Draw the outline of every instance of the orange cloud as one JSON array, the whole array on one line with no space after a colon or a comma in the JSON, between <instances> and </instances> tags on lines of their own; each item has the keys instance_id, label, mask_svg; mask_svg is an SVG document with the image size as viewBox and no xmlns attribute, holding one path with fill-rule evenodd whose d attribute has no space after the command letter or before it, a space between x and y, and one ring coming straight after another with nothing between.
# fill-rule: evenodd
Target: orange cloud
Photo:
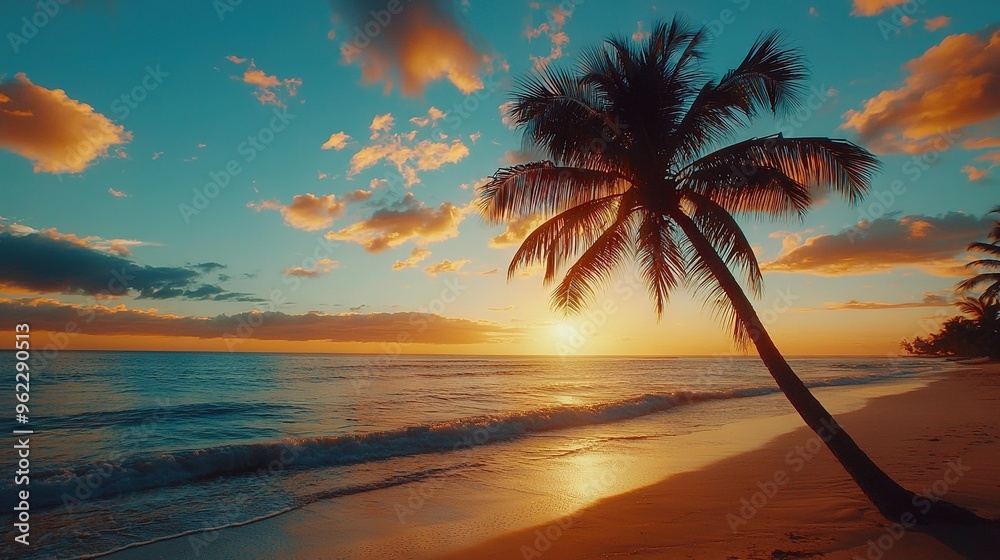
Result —
<instances>
[{"instance_id":1,"label":"orange cloud","mask_svg":"<svg viewBox=\"0 0 1000 560\"><path fill-rule=\"evenodd\" d=\"M431 251L420 248L414 248L409 257L402 261L397 260L392 266L392 270L400 270L408 268L414 268L421 262L431 255Z\"/></svg>"},{"instance_id":2,"label":"orange cloud","mask_svg":"<svg viewBox=\"0 0 1000 560\"><path fill-rule=\"evenodd\" d=\"M194 317L160 313L154 310L128 309L123 304L115 307L70 305L49 299L14 299L0 298L0 323L8 325L25 322L31 323L33 332L64 332L69 324L75 325L78 331L88 335L129 336L150 336L227 339L235 345L244 340L319 341L344 342L383 342L396 339L405 332L408 342L431 344L470 344L496 342L518 336L522 330L503 326L492 322L455 318L420 312L323 314L316 311L298 315L260 311L210 317Z\"/></svg>"},{"instance_id":3,"label":"orange cloud","mask_svg":"<svg viewBox=\"0 0 1000 560\"><path fill-rule=\"evenodd\" d=\"M970 165L961 168L961 172L967 174L970 182L976 182L981 180L987 177L989 173L989 169L980 169L974 166Z\"/></svg>"},{"instance_id":4,"label":"orange cloud","mask_svg":"<svg viewBox=\"0 0 1000 560\"><path fill-rule=\"evenodd\" d=\"M966 253L966 247L970 240L978 238L991 222L964 214L955 212L936 217L924 216L907 216L898 220L890 217L859 223L857 227L835 234L810 237L800 244L786 247L775 261L763 264L761 268L767 272L800 272L829 276L856 275L889 272L898 268L918 268L930 274L941 276L961 276L967 273L959 257Z\"/></svg>"},{"instance_id":5,"label":"orange cloud","mask_svg":"<svg viewBox=\"0 0 1000 560\"><path fill-rule=\"evenodd\" d=\"M459 271L463 266L471 261L467 259L460 259L453 261L446 259L444 261L424 268L424 270L428 275L433 276L443 273L454 273Z\"/></svg>"},{"instance_id":6,"label":"orange cloud","mask_svg":"<svg viewBox=\"0 0 1000 560\"><path fill-rule=\"evenodd\" d=\"M298 87L302 85L302 80L298 78L279 79L277 76L268 74L256 67L255 62L251 59L241 78L244 83L255 86L254 96L263 104L270 104L283 107L286 103L277 96L283 88L285 94L293 98L296 94ZM244 64L247 59L229 55L227 59L236 64Z\"/></svg>"},{"instance_id":7,"label":"orange cloud","mask_svg":"<svg viewBox=\"0 0 1000 560\"><path fill-rule=\"evenodd\" d=\"M80 173L98 158L106 158L110 147L132 141L132 134L103 115L94 111L93 107L72 99L61 89L50 90L32 83L24 73L17 73L12 81L0 82L0 147L33 161L35 173Z\"/></svg>"},{"instance_id":8,"label":"orange cloud","mask_svg":"<svg viewBox=\"0 0 1000 560\"><path fill-rule=\"evenodd\" d=\"M383 82L388 93L398 82L404 95L420 95L430 82L447 79L465 95L483 89L484 85L478 75L488 58L473 45L454 14L456 3L443 0L427 0L398 4L399 10L390 13L384 0L333 0L334 11L340 16L351 31L340 49L343 61L347 64L356 64L361 68L363 81L367 84ZM385 22L381 22L372 14L381 14Z\"/></svg>"},{"instance_id":9,"label":"orange cloud","mask_svg":"<svg viewBox=\"0 0 1000 560\"><path fill-rule=\"evenodd\" d=\"M405 134L389 134L395 121L390 114L375 116L370 127L372 131L371 139L376 142L363 148L352 156L348 176L353 176L381 162L385 162L395 166L402 179L408 187L421 182L418 175L418 171L435 170L445 165L457 163L469 155L469 149L461 140L456 139L449 143L424 140L414 143L416 131Z\"/></svg>"},{"instance_id":10,"label":"orange cloud","mask_svg":"<svg viewBox=\"0 0 1000 560\"><path fill-rule=\"evenodd\" d=\"M861 16L872 16L877 15L899 5L905 4L912 0L854 0L852 15Z\"/></svg>"},{"instance_id":11,"label":"orange cloud","mask_svg":"<svg viewBox=\"0 0 1000 560\"><path fill-rule=\"evenodd\" d=\"M433 125L437 123L437 121L445 117L446 113L432 106L429 110L426 117L414 117L410 119L410 122L420 127L424 127L428 125Z\"/></svg>"},{"instance_id":12,"label":"orange cloud","mask_svg":"<svg viewBox=\"0 0 1000 560\"><path fill-rule=\"evenodd\" d=\"M925 19L925 27L928 31L933 32L940 29L948 26L951 22L950 18L942 15L937 17Z\"/></svg>"},{"instance_id":13,"label":"orange cloud","mask_svg":"<svg viewBox=\"0 0 1000 560\"><path fill-rule=\"evenodd\" d=\"M528 235L544 222L544 218L533 216L530 216L516 219L508 223L504 232L490 239L489 246L495 248L502 248L520 244Z\"/></svg>"},{"instance_id":14,"label":"orange cloud","mask_svg":"<svg viewBox=\"0 0 1000 560\"><path fill-rule=\"evenodd\" d=\"M332 194L318 197L310 193L296 195L290 205L281 205L279 201L267 200L256 203L251 202L246 206L259 212L266 209L279 211L282 215L286 224L291 227L307 231L314 231L330 227L336 219L342 216L346 209L346 201L337 200L336 196Z\"/></svg>"},{"instance_id":15,"label":"orange cloud","mask_svg":"<svg viewBox=\"0 0 1000 560\"><path fill-rule=\"evenodd\" d=\"M326 234L327 239L353 242L363 246L368 252L377 253L399 246L409 241L425 244L449 239L458 236L458 226L470 211L470 207L460 208L449 202L442 203L437 209L429 207L414 197L413 193L407 193L401 202L378 210L369 218L362 220L338 231L332 231Z\"/></svg>"},{"instance_id":16,"label":"orange cloud","mask_svg":"<svg viewBox=\"0 0 1000 560\"><path fill-rule=\"evenodd\" d=\"M1000 138L988 137L985 138L968 140L963 143L963 147L970 149L984 149L1000 147Z\"/></svg>"},{"instance_id":17,"label":"orange cloud","mask_svg":"<svg viewBox=\"0 0 1000 560\"><path fill-rule=\"evenodd\" d=\"M644 32L642 28L643 28L643 23L641 20L637 22L637 29L631 36L632 39L637 42L641 42L651 35L649 32Z\"/></svg>"},{"instance_id":18,"label":"orange cloud","mask_svg":"<svg viewBox=\"0 0 1000 560\"><path fill-rule=\"evenodd\" d=\"M525 32L529 40L545 35L550 40L550 53L545 56L539 56L529 55L529 59L533 61L535 70L542 70L553 61L564 56L563 47L569 43L569 37L562 29L566 22L572 15L572 11L557 7L547 12L549 21ZM641 31L641 21L639 27Z\"/></svg>"},{"instance_id":19,"label":"orange cloud","mask_svg":"<svg viewBox=\"0 0 1000 560\"><path fill-rule=\"evenodd\" d=\"M989 121L1000 115L1000 96L995 94L1000 88L1000 29L978 34L960 34L948 36L939 44L905 65L908 75L903 86L894 90L885 90L865 102L862 110L847 111L842 128L856 130L873 149L882 152L903 152L916 153L922 151L932 139L948 131L960 131L968 127Z\"/></svg>"},{"instance_id":20,"label":"orange cloud","mask_svg":"<svg viewBox=\"0 0 1000 560\"><path fill-rule=\"evenodd\" d=\"M109 187L108 192L108 193L117 198L121 198L130 196L125 193L117 190L112 187Z\"/></svg>"},{"instance_id":21,"label":"orange cloud","mask_svg":"<svg viewBox=\"0 0 1000 560\"><path fill-rule=\"evenodd\" d=\"M284 275L294 276L302 278L313 278L328 274L334 269L340 267L339 262L328 258L324 258L317 261L314 267L310 268L298 267L288 268L283 271Z\"/></svg>"},{"instance_id":22,"label":"orange cloud","mask_svg":"<svg viewBox=\"0 0 1000 560\"><path fill-rule=\"evenodd\" d=\"M351 137L342 131L337 133L332 134L329 138L321 147L321 149L326 150L332 149L336 151L344 149Z\"/></svg>"}]
</instances>

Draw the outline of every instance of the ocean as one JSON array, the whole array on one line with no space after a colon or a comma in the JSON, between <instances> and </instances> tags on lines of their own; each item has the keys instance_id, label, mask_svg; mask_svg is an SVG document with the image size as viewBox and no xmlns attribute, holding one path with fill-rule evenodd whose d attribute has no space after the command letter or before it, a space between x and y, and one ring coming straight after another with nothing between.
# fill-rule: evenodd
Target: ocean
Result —
<instances>
[{"instance_id":1,"label":"ocean","mask_svg":"<svg viewBox=\"0 0 1000 560\"><path fill-rule=\"evenodd\" d=\"M194 559L213 543L205 529L236 526L318 505L341 510L340 522L353 524L333 530L330 536L363 558L387 532L414 532L422 526L466 522L479 502L516 497L529 507L511 506L511 519L478 520L483 531L513 527L571 511L646 479L629 475L631 483L581 484L581 477L599 474L626 456L681 458L694 452L681 436L750 419L792 412L757 357L653 358L571 358L368 355L324 355L65 351L31 371L31 546L28 550L5 537L0 556L23 558L80 558L185 534ZM796 372L821 393L841 388L924 379L946 367L936 360L884 358L806 358L790 360ZM6 512L14 506L13 476L5 476L0 492ZM6 474L15 471L11 449L2 458Z\"/></svg>"}]
</instances>

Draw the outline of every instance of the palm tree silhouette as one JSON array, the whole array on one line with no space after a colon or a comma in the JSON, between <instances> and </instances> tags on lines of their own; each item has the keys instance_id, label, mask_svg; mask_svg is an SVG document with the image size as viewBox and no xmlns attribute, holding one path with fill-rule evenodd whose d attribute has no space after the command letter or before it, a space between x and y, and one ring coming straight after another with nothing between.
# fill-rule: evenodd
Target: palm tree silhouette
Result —
<instances>
[{"instance_id":1,"label":"palm tree silhouette","mask_svg":"<svg viewBox=\"0 0 1000 560\"><path fill-rule=\"evenodd\" d=\"M972 291L983 285L988 285L981 295L995 301L1000 301L1000 258L984 258L970 262L966 266L970 268L981 268L987 271L993 270L997 272L982 272L960 283L957 288L962 291ZM996 257L1000 257L1000 219L995 224L994 228L987 236L993 242L976 242L969 245L968 249ZM990 214L1000 215L1000 205L991 210Z\"/></svg>"},{"instance_id":2,"label":"palm tree silhouette","mask_svg":"<svg viewBox=\"0 0 1000 560\"><path fill-rule=\"evenodd\" d=\"M675 18L671 24L659 23L640 44L618 36L584 52L576 71L545 68L516 82L509 118L524 134L525 145L545 152L549 160L500 169L478 193L478 205L485 220L496 225L538 216L546 220L525 239L511 261L507 278L530 265L544 265L544 281L550 285L566 267L551 296L553 308L574 314L593 302L599 288L631 261L639 268L659 318L673 290L687 285L730 324L736 343L754 344L767 369L800 416L822 439L878 510L889 519L905 521L912 514L917 522L948 520L979 521L978 516L941 501L925 514L913 510L916 496L889 477L858 446L799 379L774 344L731 268L736 269L753 295L762 294L762 275L754 253L733 215L746 214L774 217L801 216L810 207L815 187L828 187L857 203L866 192L879 163L871 153L847 141L824 138L787 138L779 134L717 147L761 114L781 114L802 105L806 72L800 52L783 46L779 33L763 35L738 66L716 81L700 66L707 34Z\"/></svg>"}]
</instances>

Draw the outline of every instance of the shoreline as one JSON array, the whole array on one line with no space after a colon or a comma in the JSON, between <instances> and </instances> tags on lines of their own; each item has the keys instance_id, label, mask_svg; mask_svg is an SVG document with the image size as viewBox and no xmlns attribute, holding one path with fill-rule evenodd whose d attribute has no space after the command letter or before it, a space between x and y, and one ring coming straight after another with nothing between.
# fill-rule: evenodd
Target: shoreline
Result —
<instances>
[{"instance_id":1,"label":"shoreline","mask_svg":"<svg viewBox=\"0 0 1000 560\"><path fill-rule=\"evenodd\" d=\"M308 560L381 557L402 558L463 558L473 557L522 558L522 553L492 555L468 550L534 530L566 515L574 519L603 504L666 483L677 477L710 471L729 460L764 449L778 437L794 433L802 422L780 394L754 398L755 406L763 412L718 427L681 436L670 436L656 453L636 462L638 455L621 455L632 465L624 471L615 470L616 461L593 463L594 457L580 457L585 470L572 469L574 462L549 465L549 472L557 474L554 479L532 475L522 479L507 477L506 484L546 486L546 482L574 481L566 489L572 494L593 492L594 497L567 509L568 501L553 509L553 500L528 493L497 493L496 489L505 488L504 481L495 479L485 486L452 482L434 482L403 486L387 492L351 496L328 502L318 502L266 520L190 536L170 538L102 556L119 560L184 557L196 549L202 558L281 558ZM904 379L870 385L817 388L817 394L839 418L864 408L873 399L926 391L929 384L947 374L940 372L927 379ZM429 488L434 494L415 523L398 519L394 511L411 495ZM548 437L536 441L537 452L549 448ZM611 468L611 483L602 482L602 476Z\"/></svg>"},{"instance_id":2,"label":"shoreline","mask_svg":"<svg viewBox=\"0 0 1000 560\"><path fill-rule=\"evenodd\" d=\"M1000 529L945 528L930 533L891 525L878 513L809 428L803 427L775 438L761 448L716 462L705 469L673 475L651 486L605 499L558 521L505 534L457 552L437 556L442 560L474 558L485 560L544 558L548 559L647 558L810 558L896 560L994 559L1000 547ZM939 496L989 519L1000 519L1000 385L1000 364L978 364L945 373L945 377L915 391L875 398L862 409L838 416L838 421L885 471L906 487L924 496Z\"/></svg>"}]
</instances>

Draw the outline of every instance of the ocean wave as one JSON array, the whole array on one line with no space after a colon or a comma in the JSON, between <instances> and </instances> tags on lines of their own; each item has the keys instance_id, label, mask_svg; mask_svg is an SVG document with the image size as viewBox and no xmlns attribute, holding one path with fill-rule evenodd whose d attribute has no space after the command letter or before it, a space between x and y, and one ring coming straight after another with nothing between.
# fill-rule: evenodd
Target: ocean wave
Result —
<instances>
[{"instance_id":1,"label":"ocean wave","mask_svg":"<svg viewBox=\"0 0 1000 560\"><path fill-rule=\"evenodd\" d=\"M284 470L357 464L403 456L454 451L505 441L529 434L626 420L701 402L754 397L779 392L773 385L714 391L683 391L642 395L607 403L579 406L561 406L514 413L487 415L371 433L336 436L280 439L272 442L223 446L151 456L135 457L33 473L31 489L32 506L49 507L60 504L71 506L83 500L163 487L211 477L256 473L280 473ZM855 385L912 375L917 371L898 371L890 373L816 379L805 382L810 387ZM0 502L13 507L15 489L9 479L0 490Z\"/></svg>"}]
</instances>

